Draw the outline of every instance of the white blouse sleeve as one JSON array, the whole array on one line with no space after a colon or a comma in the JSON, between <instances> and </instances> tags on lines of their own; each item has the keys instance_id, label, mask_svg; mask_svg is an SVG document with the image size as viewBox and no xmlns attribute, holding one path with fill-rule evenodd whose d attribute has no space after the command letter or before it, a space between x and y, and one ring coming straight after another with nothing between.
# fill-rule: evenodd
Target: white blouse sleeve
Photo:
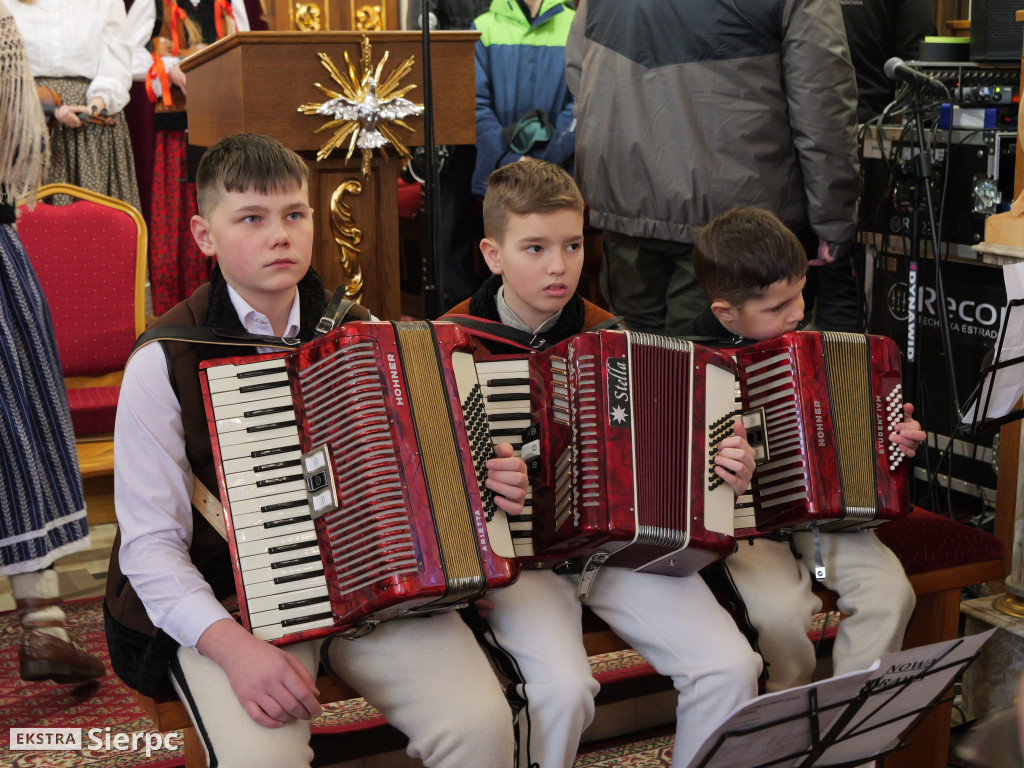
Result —
<instances>
[{"instance_id":1,"label":"white blouse sleeve","mask_svg":"<svg viewBox=\"0 0 1024 768\"><path fill-rule=\"evenodd\" d=\"M150 51L146 48L153 36L156 19L156 0L136 0L127 13L127 22L130 36L131 56L131 67L132 79L136 81L144 80L153 61Z\"/></svg>"},{"instance_id":2,"label":"white blouse sleeve","mask_svg":"<svg viewBox=\"0 0 1024 768\"><path fill-rule=\"evenodd\" d=\"M129 101L129 89L132 77L132 61L131 40L126 13L122 0L106 1L106 17L99 43L103 46L100 56L96 75L92 80L86 94L87 101L97 96L103 98L108 112L112 114L121 111Z\"/></svg>"}]
</instances>

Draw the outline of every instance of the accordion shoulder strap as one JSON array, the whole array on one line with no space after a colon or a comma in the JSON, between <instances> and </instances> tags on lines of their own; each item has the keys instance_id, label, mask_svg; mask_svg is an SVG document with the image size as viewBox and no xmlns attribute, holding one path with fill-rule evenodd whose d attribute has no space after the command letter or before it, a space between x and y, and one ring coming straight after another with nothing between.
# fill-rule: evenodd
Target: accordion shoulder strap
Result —
<instances>
[{"instance_id":1,"label":"accordion shoulder strap","mask_svg":"<svg viewBox=\"0 0 1024 768\"><path fill-rule=\"evenodd\" d=\"M372 319L370 311L351 299L346 298L347 285L339 285L324 311L316 330L317 336L326 333L346 322L352 320L368 321Z\"/></svg>"},{"instance_id":2,"label":"accordion shoulder strap","mask_svg":"<svg viewBox=\"0 0 1024 768\"><path fill-rule=\"evenodd\" d=\"M496 341L518 347L526 351L537 351L550 346L541 336L513 328L498 321L494 321L468 315L449 314L440 319L444 321L449 321L462 327L474 337Z\"/></svg>"},{"instance_id":3,"label":"accordion shoulder strap","mask_svg":"<svg viewBox=\"0 0 1024 768\"><path fill-rule=\"evenodd\" d=\"M498 321L488 320L470 315L450 314L444 316L441 320L452 322L464 328L470 335L484 339L490 339L521 348L527 351L540 351L552 345L539 334L532 334L506 325ZM622 321L622 317L615 316L584 330L589 331L596 331L614 327Z\"/></svg>"},{"instance_id":4,"label":"accordion shoulder strap","mask_svg":"<svg viewBox=\"0 0 1024 768\"><path fill-rule=\"evenodd\" d=\"M259 335L241 331L213 328L206 326L165 326L148 330L141 334L136 342L133 352L150 343L158 341L180 341L189 343L208 344L223 346L273 347L288 350L298 347L301 343L298 338L293 338Z\"/></svg>"},{"instance_id":5,"label":"accordion shoulder strap","mask_svg":"<svg viewBox=\"0 0 1024 768\"><path fill-rule=\"evenodd\" d=\"M193 490L191 498L191 503L210 524L222 538L227 539L226 527L222 505L216 494L209 490L197 475L193 474Z\"/></svg>"},{"instance_id":6,"label":"accordion shoulder strap","mask_svg":"<svg viewBox=\"0 0 1024 768\"><path fill-rule=\"evenodd\" d=\"M606 329L613 329L620 325L623 321L623 316L612 316L584 330L589 331L598 331Z\"/></svg>"},{"instance_id":7,"label":"accordion shoulder strap","mask_svg":"<svg viewBox=\"0 0 1024 768\"><path fill-rule=\"evenodd\" d=\"M173 341L220 346L259 347L278 349L284 351L296 349L301 345L300 339L257 335L242 331L223 329L217 329L205 326L165 326L148 330L139 336L135 343L129 359L142 348L156 342Z\"/></svg>"}]
</instances>

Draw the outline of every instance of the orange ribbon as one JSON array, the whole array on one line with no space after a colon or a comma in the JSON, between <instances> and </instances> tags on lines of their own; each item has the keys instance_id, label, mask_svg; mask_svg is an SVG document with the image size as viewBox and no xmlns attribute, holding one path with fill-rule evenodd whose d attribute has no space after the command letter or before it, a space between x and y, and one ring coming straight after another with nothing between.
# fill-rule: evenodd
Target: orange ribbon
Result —
<instances>
[{"instance_id":1,"label":"orange ribbon","mask_svg":"<svg viewBox=\"0 0 1024 768\"><path fill-rule=\"evenodd\" d=\"M223 17L228 16L237 30L237 25L230 2L226 0L216 0L214 8L214 12L216 32L218 39L223 38L225 34L223 23Z\"/></svg>"},{"instance_id":2,"label":"orange ribbon","mask_svg":"<svg viewBox=\"0 0 1024 768\"><path fill-rule=\"evenodd\" d=\"M183 24L187 18L186 14L174 1L170 2L171 17L170 22L172 41L172 56L179 57L180 46L178 32L178 25L179 19Z\"/></svg>"},{"instance_id":3,"label":"orange ribbon","mask_svg":"<svg viewBox=\"0 0 1024 768\"><path fill-rule=\"evenodd\" d=\"M154 52L153 54L153 63L148 71L145 86L147 94L151 102L155 103L158 99L152 84L152 81L159 79L162 87L162 94L160 98L165 106L172 106L172 99L170 91L170 84L165 65L161 57Z\"/></svg>"}]
</instances>

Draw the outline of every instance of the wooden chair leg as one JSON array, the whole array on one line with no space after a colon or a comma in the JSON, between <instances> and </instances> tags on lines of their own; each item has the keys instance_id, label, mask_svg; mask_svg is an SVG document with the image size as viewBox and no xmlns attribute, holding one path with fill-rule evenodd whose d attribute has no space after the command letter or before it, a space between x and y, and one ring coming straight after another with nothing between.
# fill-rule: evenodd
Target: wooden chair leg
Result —
<instances>
[{"instance_id":1,"label":"wooden chair leg","mask_svg":"<svg viewBox=\"0 0 1024 768\"><path fill-rule=\"evenodd\" d=\"M190 726L182 729L183 735L185 763L185 768L207 768L207 760L204 746L200 737L195 728Z\"/></svg>"},{"instance_id":2,"label":"wooden chair leg","mask_svg":"<svg viewBox=\"0 0 1024 768\"><path fill-rule=\"evenodd\" d=\"M907 749L886 759L885 768L943 768L947 765L952 711L952 702L936 706L909 737L910 745ZM959 615L960 587L917 595L917 604L904 647L912 648L957 636ZM943 698L950 696L953 690L949 689L943 693Z\"/></svg>"}]
</instances>

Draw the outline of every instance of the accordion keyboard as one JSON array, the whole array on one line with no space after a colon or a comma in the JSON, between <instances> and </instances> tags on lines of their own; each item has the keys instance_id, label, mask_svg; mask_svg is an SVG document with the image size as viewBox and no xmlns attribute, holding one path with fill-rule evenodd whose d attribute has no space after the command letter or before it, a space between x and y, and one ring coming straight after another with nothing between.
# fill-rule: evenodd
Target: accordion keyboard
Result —
<instances>
[{"instance_id":1,"label":"accordion keyboard","mask_svg":"<svg viewBox=\"0 0 1024 768\"><path fill-rule=\"evenodd\" d=\"M283 358L246 364L217 366L206 369L223 468L232 514L232 530L236 545L252 633L262 640L273 640L296 631L333 626L324 566L309 511L306 489L300 465L300 441Z\"/></svg>"},{"instance_id":2,"label":"accordion keyboard","mask_svg":"<svg viewBox=\"0 0 1024 768\"><path fill-rule=\"evenodd\" d=\"M521 456L523 433L532 424L529 379L529 360L525 358L519 359L478 361L475 366L482 393L492 440L495 445L505 442L512 444L516 456ZM531 557L534 553L532 533L532 488L529 488L521 515L506 515L516 557Z\"/></svg>"}]
</instances>

